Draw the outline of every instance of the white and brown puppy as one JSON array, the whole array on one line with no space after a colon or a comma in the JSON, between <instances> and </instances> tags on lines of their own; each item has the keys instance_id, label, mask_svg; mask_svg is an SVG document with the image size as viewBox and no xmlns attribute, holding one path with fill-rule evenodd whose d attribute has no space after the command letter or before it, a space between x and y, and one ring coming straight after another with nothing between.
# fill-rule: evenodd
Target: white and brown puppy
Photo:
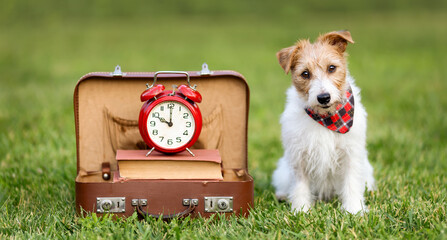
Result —
<instances>
[{"instance_id":1,"label":"white and brown puppy","mask_svg":"<svg viewBox=\"0 0 447 240\"><path fill-rule=\"evenodd\" d=\"M281 118L284 154L273 174L273 184L276 190L276 196L280 199L288 199L291 203L293 211L307 211L316 200L328 200L337 195L341 201L344 209L351 213L357 213L361 211L367 211L363 194L366 186L371 191L374 187L373 169L368 160L366 146L366 112L360 101L360 91L348 71L345 51L348 43L354 43L348 30L323 34L313 44L306 40L300 40L293 46L283 49L277 53L279 63L286 73L292 72L292 85L287 91L287 102Z\"/></svg>"}]
</instances>

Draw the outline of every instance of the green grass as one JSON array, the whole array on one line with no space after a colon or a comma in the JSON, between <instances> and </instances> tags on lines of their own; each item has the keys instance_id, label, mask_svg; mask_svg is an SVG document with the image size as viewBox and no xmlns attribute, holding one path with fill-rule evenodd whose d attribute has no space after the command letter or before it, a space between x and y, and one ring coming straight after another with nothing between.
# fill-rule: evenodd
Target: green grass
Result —
<instances>
[{"instance_id":1,"label":"green grass","mask_svg":"<svg viewBox=\"0 0 447 240\"><path fill-rule=\"evenodd\" d=\"M182 239L197 238L263 239L282 238L446 238L447 106L447 57L446 3L439 1L375 1L365 5L356 1L301 3L292 2L224 1L212 3L195 0L179 2L170 1L144 2L75 1L63 3L56 1L39 1L31 2L1 1L0 20L0 238L178 238ZM76 216L74 181L76 173L76 157L72 94L77 80L85 73L95 71L111 71L119 63L125 71L198 70L203 62L207 62L211 69L230 69L238 71L246 77L251 89L251 99L249 123L249 170L255 180L255 205L248 218L222 218L174 220L168 223L154 220L138 221L135 216L124 220L113 220L109 217L98 218L94 215ZM365 195L371 212L361 217L342 213L338 200L317 204L310 213L293 215L289 211L290 205L275 200L270 180L277 160L282 154L278 119L283 109L286 89L290 84L289 77L282 72L275 57L276 51L292 44L299 38L315 38L322 32L349 28L356 43L348 47L350 70L362 90L362 100L368 111L368 149L377 182L377 191Z\"/></svg>"}]
</instances>

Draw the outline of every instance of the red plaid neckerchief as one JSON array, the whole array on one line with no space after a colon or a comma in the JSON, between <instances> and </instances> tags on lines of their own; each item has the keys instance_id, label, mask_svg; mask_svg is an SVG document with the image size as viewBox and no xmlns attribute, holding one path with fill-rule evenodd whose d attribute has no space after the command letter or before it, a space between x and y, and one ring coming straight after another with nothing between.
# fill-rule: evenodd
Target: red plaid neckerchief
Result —
<instances>
[{"instance_id":1,"label":"red plaid neckerchief","mask_svg":"<svg viewBox=\"0 0 447 240\"><path fill-rule=\"evenodd\" d=\"M317 122L323 126L333 131L343 134L349 132L349 131L353 124L354 110L354 96L350 87L346 92L346 102L343 104L339 104L336 108L335 114L329 115L320 115L314 112L309 108L305 108L306 113Z\"/></svg>"}]
</instances>

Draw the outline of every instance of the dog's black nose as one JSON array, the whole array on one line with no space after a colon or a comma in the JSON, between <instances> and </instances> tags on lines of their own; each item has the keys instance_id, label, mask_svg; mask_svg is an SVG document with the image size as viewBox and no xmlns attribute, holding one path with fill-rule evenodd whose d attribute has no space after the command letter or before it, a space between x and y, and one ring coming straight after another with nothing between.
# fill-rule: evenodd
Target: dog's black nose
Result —
<instances>
[{"instance_id":1,"label":"dog's black nose","mask_svg":"<svg viewBox=\"0 0 447 240\"><path fill-rule=\"evenodd\" d=\"M321 104L325 105L329 103L331 99L331 97L329 93L323 93L317 96L318 103L319 102Z\"/></svg>"}]
</instances>

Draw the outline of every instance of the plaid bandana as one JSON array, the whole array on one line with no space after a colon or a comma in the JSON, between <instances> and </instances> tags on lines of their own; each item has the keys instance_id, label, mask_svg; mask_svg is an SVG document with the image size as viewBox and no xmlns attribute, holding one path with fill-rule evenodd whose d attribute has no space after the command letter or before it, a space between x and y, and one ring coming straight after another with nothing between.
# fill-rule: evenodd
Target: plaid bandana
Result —
<instances>
[{"instance_id":1,"label":"plaid bandana","mask_svg":"<svg viewBox=\"0 0 447 240\"><path fill-rule=\"evenodd\" d=\"M309 108L305 108L306 113L317 122L323 126L333 131L344 134L348 132L353 125L354 109L354 96L350 87L346 92L346 102L343 104L339 104L336 108L336 112L332 115L320 115L314 112Z\"/></svg>"}]
</instances>

